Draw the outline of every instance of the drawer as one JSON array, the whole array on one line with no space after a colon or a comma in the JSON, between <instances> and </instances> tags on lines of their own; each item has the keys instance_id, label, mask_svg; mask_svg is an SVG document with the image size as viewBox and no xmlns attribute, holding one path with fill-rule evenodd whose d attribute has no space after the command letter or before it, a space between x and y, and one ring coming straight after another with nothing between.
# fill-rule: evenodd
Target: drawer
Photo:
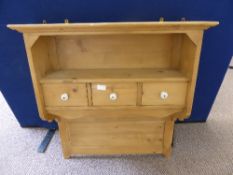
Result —
<instances>
[{"instance_id":1,"label":"drawer","mask_svg":"<svg viewBox=\"0 0 233 175\"><path fill-rule=\"evenodd\" d=\"M137 97L137 84L135 83L95 83L93 84L92 85L92 97L93 105L104 105L108 106L115 105L136 105Z\"/></svg>"},{"instance_id":2,"label":"drawer","mask_svg":"<svg viewBox=\"0 0 233 175\"><path fill-rule=\"evenodd\" d=\"M162 82L160 83L143 83L143 90L142 101L142 105L181 105L181 106L185 105L186 99L187 83L183 82Z\"/></svg>"},{"instance_id":3,"label":"drawer","mask_svg":"<svg viewBox=\"0 0 233 175\"><path fill-rule=\"evenodd\" d=\"M48 106L86 106L88 102L87 101L87 95L86 84L78 84L67 83L63 84L44 84L42 85L44 97L45 105Z\"/></svg>"}]
</instances>

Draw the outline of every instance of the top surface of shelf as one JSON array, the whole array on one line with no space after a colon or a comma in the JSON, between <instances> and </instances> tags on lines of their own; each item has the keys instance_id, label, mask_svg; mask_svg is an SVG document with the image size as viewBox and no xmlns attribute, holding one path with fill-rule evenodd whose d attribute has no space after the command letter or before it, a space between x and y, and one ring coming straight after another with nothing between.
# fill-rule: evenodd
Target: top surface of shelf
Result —
<instances>
[{"instance_id":1,"label":"top surface of shelf","mask_svg":"<svg viewBox=\"0 0 233 175\"><path fill-rule=\"evenodd\" d=\"M138 69L134 68L136 69L93 69L65 70L61 70L50 73L48 73L42 80L41 78L41 83L68 83L89 82L128 82L145 81L143 82L150 81L171 81L182 82L186 82L189 80L183 74L176 70L156 69L146 68L148 69Z\"/></svg>"},{"instance_id":2,"label":"top surface of shelf","mask_svg":"<svg viewBox=\"0 0 233 175\"><path fill-rule=\"evenodd\" d=\"M57 32L61 33L68 32L90 32L94 33L98 32L102 33L107 32L115 32L113 33L122 32L126 33L129 32L137 32L164 31L168 31L175 30L173 31L188 30L204 30L217 25L220 23L216 21L169 21L165 22L112 22L90 23L68 23L34 24L10 24L6 26L14 30L25 33L50 33Z\"/></svg>"}]
</instances>

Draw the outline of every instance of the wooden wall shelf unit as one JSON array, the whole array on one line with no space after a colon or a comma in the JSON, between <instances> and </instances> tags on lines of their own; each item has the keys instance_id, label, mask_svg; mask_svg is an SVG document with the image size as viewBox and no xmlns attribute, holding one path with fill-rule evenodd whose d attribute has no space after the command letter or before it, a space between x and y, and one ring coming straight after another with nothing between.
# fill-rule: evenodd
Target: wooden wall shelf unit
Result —
<instances>
[{"instance_id":1,"label":"wooden wall shelf unit","mask_svg":"<svg viewBox=\"0 0 233 175\"><path fill-rule=\"evenodd\" d=\"M50 121L54 120L58 122L63 152L65 158L78 154L145 154L156 153L169 156L171 152L171 145L175 119L183 120L190 115L192 107L203 35L203 31L210 27L218 25L218 22L198 21L181 21L179 22L127 22L105 23L80 23L7 25L12 29L23 33L36 98L40 117L45 120Z\"/></svg>"}]
</instances>

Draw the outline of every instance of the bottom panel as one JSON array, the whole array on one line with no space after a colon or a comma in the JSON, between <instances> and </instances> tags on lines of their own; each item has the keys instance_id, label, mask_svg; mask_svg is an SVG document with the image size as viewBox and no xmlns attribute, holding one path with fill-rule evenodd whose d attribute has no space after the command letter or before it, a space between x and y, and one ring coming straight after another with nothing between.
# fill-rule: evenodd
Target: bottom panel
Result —
<instances>
[{"instance_id":1,"label":"bottom panel","mask_svg":"<svg viewBox=\"0 0 233 175\"><path fill-rule=\"evenodd\" d=\"M70 139L70 145L72 149L72 152L81 153L88 154L86 153L95 154L110 154L133 153L161 153L163 144L162 142L163 138L164 125L164 121L155 121L151 120L143 121L125 121L116 121L112 122L110 118L108 121L100 122L88 122L84 123L74 122L68 122L67 125L68 130Z\"/></svg>"},{"instance_id":2,"label":"bottom panel","mask_svg":"<svg viewBox=\"0 0 233 175\"><path fill-rule=\"evenodd\" d=\"M60 132L63 149L64 156L67 158L72 155L79 154L79 155L88 154L94 155L99 154L151 154L155 153L162 154L168 154L170 150L170 141L172 137L173 128L174 122L170 122L170 126L168 128L167 121L173 121L169 118L147 117L142 115L141 117L137 116L136 117L132 116L127 117L117 116L108 116L110 117L102 116L84 116L86 117L81 117L74 119L60 119L58 123Z\"/></svg>"}]
</instances>

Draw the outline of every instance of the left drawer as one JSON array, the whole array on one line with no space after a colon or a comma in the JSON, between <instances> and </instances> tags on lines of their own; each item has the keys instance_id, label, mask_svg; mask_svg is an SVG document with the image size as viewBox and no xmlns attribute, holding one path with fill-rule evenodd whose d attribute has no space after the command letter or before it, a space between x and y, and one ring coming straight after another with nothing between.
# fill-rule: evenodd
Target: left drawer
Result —
<instances>
[{"instance_id":1,"label":"left drawer","mask_svg":"<svg viewBox=\"0 0 233 175\"><path fill-rule=\"evenodd\" d=\"M63 83L61 84L43 84L42 86L45 104L47 106L87 106L88 104L87 95L87 91L86 84Z\"/></svg>"}]
</instances>

